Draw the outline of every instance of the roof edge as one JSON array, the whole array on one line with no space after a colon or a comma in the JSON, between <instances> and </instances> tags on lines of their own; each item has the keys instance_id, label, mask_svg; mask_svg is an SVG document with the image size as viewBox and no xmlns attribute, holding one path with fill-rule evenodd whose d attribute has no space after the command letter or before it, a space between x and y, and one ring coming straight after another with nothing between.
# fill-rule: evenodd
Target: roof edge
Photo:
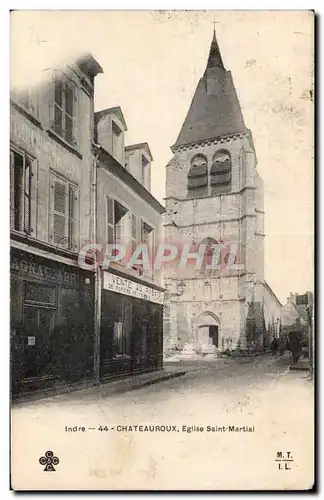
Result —
<instances>
[{"instance_id":1,"label":"roof edge","mask_svg":"<svg viewBox=\"0 0 324 500\"><path fill-rule=\"evenodd\" d=\"M104 73L103 69L96 59L95 59L91 53L86 53L77 59L76 63L80 66L84 65L85 63L88 67L90 75L91 73L94 77L98 74L102 74Z\"/></svg>"},{"instance_id":2,"label":"roof edge","mask_svg":"<svg viewBox=\"0 0 324 500\"><path fill-rule=\"evenodd\" d=\"M151 161L153 161L153 157L149 146L147 142L142 142L144 143L139 143L131 145L129 145L125 147L125 151L137 150L138 149L146 149L150 157Z\"/></svg>"},{"instance_id":3,"label":"roof edge","mask_svg":"<svg viewBox=\"0 0 324 500\"><path fill-rule=\"evenodd\" d=\"M128 130L125 118L123 114L122 110L120 106L115 106L117 107L106 108L102 110L96 111L94 114L96 120L99 121L101 117L105 116L110 113L116 114L117 113L121 114L120 115L120 118L124 126L126 132Z\"/></svg>"},{"instance_id":4,"label":"roof edge","mask_svg":"<svg viewBox=\"0 0 324 500\"><path fill-rule=\"evenodd\" d=\"M244 135L247 136L251 133L250 129L246 128L244 130L231 133L226 135L222 135L215 137L208 138L198 141L185 143L183 144L178 144L176 143L170 148L173 153L177 151L178 150L184 149L188 149L192 148L196 146L199 146L210 143L227 142L233 137L239 137Z\"/></svg>"},{"instance_id":5,"label":"roof edge","mask_svg":"<svg viewBox=\"0 0 324 500\"><path fill-rule=\"evenodd\" d=\"M107 160L110 162L109 171L127 184L145 201L154 209L161 215L166 211L165 207L154 197L150 191L149 191L129 172L107 151L100 145L93 143L93 147L97 154L98 159L102 160L104 164L107 164Z\"/></svg>"}]
</instances>

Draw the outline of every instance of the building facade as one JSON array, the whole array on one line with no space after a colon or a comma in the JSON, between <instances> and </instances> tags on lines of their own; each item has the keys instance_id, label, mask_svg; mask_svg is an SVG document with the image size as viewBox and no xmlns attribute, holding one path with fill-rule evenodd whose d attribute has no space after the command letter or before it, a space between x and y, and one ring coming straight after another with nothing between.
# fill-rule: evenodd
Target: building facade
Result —
<instances>
[{"instance_id":1,"label":"building facade","mask_svg":"<svg viewBox=\"0 0 324 500\"><path fill-rule=\"evenodd\" d=\"M107 378L155 370L161 368L163 359L163 291L155 274L153 263L155 240L161 226L161 215L165 209L150 193L151 163L153 159L147 143L136 144L125 147L126 122L121 109L117 107L104 110L95 114L96 129L95 134L97 165L97 214L96 241L104 255L109 245L121 245L125 250L124 259L111 263L107 270L104 264L104 256L98 271L98 284L101 295L100 308L97 313L99 343L98 352L100 359L99 378ZM131 259L142 242L147 244L150 262L150 267L143 266L141 251L133 265Z\"/></svg>"},{"instance_id":2,"label":"building facade","mask_svg":"<svg viewBox=\"0 0 324 500\"><path fill-rule=\"evenodd\" d=\"M246 127L230 71L225 69L214 32L205 72L199 82L188 113L176 142L171 148L174 155L166 167L166 212L164 226L166 239L178 246L189 245L193 254L200 253L198 269L188 264L181 269L170 266L164 270L165 296L166 305L164 319L165 344L167 349L178 343L182 345L189 343L198 351L207 352L238 347L263 346L268 324L278 325L280 303L264 280L264 215L263 182L257 170L257 159L251 131ZM221 270L215 269L216 260Z\"/></svg>"},{"instance_id":3,"label":"building facade","mask_svg":"<svg viewBox=\"0 0 324 500\"><path fill-rule=\"evenodd\" d=\"M142 266L140 258L128 269L126 260L103 268L87 250L114 244L124 245L129 254L144 241L152 253L163 207L150 193L152 155L146 142L125 147L126 122L119 107L94 113L94 78L104 71L90 54L57 70L46 70L43 85L36 89L11 89L10 175L11 319L10 329L12 391L14 395L82 380L94 383L106 378L159 369L162 363L163 321L163 292L153 271Z\"/></svg>"},{"instance_id":4,"label":"building facade","mask_svg":"<svg viewBox=\"0 0 324 500\"><path fill-rule=\"evenodd\" d=\"M12 391L16 393L48 386L59 379L70 380L92 376L93 366L94 273L86 268L80 269L78 262L79 249L91 240L92 220L91 206L93 109L94 77L103 70L91 56L85 56L75 63L67 65L62 69L45 71L46 79L39 88L12 90L11 98L10 159L10 236L11 258L11 341Z\"/></svg>"}]
</instances>

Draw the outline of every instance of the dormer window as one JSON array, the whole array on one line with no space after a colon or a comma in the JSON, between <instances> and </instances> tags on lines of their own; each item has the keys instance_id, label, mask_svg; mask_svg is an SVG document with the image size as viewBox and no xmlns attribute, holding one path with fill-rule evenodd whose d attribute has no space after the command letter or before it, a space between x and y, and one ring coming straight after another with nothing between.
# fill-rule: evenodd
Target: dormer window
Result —
<instances>
[{"instance_id":1,"label":"dormer window","mask_svg":"<svg viewBox=\"0 0 324 500\"><path fill-rule=\"evenodd\" d=\"M141 163L142 165L142 183L144 187L147 187L148 181L148 172L149 174L148 168L149 160L145 157L147 156L142 155Z\"/></svg>"},{"instance_id":2,"label":"dormer window","mask_svg":"<svg viewBox=\"0 0 324 500\"><path fill-rule=\"evenodd\" d=\"M210 185L214 187L217 186L228 185L231 181L231 160L230 153L225 150L220 150L215 153L210 171Z\"/></svg>"},{"instance_id":3,"label":"dormer window","mask_svg":"<svg viewBox=\"0 0 324 500\"><path fill-rule=\"evenodd\" d=\"M115 157L120 158L123 145L122 129L118 126L114 120L112 120L112 153Z\"/></svg>"},{"instance_id":4,"label":"dormer window","mask_svg":"<svg viewBox=\"0 0 324 500\"><path fill-rule=\"evenodd\" d=\"M207 158L202 155L196 155L192 160L190 169L188 175L188 189L193 189L202 187L207 186L208 180Z\"/></svg>"}]
</instances>

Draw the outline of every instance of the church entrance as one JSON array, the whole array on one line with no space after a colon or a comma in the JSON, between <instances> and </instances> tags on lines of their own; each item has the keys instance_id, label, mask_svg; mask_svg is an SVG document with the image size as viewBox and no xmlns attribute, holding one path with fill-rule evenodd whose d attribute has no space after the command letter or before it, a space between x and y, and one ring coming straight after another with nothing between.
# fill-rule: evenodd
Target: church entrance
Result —
<instances>
[{"instance_id":1,"label":"church entrance","mask_svg":"<svg viewBox=\"0 0 324 500\"><path fill-rule=\"evenodd\" d=\"M197 324L197 334L196 340L199 347L203 350L207 349L208 352L211 348L212 345L214 348L218 349L220 344L220 325L219 320L217 316L210 312L206 312L201 315L198 319Z\"/></svg>"},{"instance_id":2,"label":"church entrance","mask_svg":"<svg viewBox=\"0 0 324 500\"><path fill-rule=\"evenodd\" d=\"M214 325L210 325L209 328L209 342L213 345L218 348L219 346L218 330L218 326Z\"/></svg>"}]
</instances>

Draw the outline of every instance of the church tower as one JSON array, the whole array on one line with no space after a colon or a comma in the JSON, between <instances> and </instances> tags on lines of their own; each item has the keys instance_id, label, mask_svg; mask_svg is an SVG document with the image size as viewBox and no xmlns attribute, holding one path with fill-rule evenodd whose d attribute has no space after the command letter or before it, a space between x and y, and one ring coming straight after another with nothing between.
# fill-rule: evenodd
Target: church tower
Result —
<instances>
[{"instance_id":1,"label":"church tower","mask_svg":"<svg viewBox=\"0 0 324 500\"><path fill-rule=\"evenodd\" d=\"M206 245L201 268L197 269L192 264L181 268L175 265L164 268L165 299L164 336L165 348L172 347L177 343L193 345L198 351L207 352L245 346L263 335L263 322L262 316L264 269L264 226L263 183L256 169L257 161L251 131L246 127L230 70L226 70L214 32L205 72L199 82L188 112L175 144L171 148L174 155L166 167L166 211L164 227L166 240L181 248L188 243L196 253L200 245ZM218 262L220 269L210 269L212 263L215 255L219 255Z\"/></svg>"}]
</instances>

